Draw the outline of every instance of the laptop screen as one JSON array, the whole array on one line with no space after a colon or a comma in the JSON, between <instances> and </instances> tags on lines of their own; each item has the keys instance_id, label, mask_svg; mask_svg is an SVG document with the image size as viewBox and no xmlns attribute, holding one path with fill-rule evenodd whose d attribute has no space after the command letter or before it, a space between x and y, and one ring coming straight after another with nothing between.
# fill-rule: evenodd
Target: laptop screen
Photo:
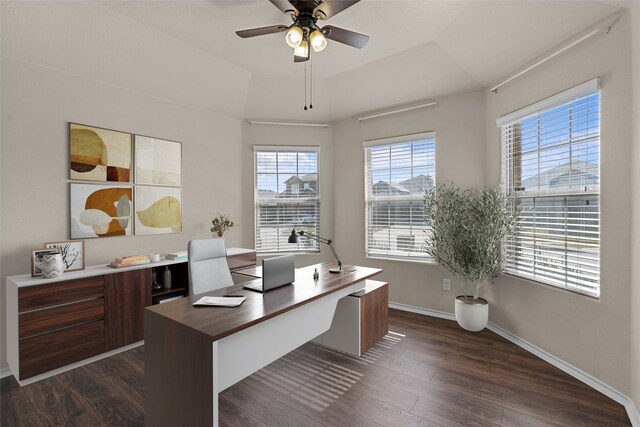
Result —
<instances>
[{"instance_id":1,"label":"laptop screen","mask_svg":"<svg viewBox=\"0 0 640 427\"><path fill-rule=\"evenodd\" d=\"M286 255L262 260L262 273L263 291L267 291L278 287L290 284L295 281L295 259L294 255Z\"/></svg>"}]
</instances>

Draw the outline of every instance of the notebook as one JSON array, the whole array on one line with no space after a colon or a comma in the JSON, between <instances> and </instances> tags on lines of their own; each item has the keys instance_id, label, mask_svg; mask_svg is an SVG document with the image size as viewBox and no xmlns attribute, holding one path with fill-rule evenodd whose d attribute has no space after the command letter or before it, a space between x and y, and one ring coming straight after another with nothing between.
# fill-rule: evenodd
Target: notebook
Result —
<instances>
[{"instance_id":1,"label":"notebook","mask_svg":"<svg viewBox=\"0 0 640 427\"><path fill-rule=\"evenodd\" d=\"M295 277L295 259L294 255L285 255L277 257L262 260L262 282L254 281L243 285L244 288L260 292L264 292L294 283Z\"/></svg>"},{"instance_id":2,"label":"notebook","mask_svg":"<svg viewBox=\"0 0 640 427\"><path fill-rule=\"evenodd\" d=\"M247 297L220 297L204 296L192 304L194 306L211 306L234 307L238 306L244 302Z\"/></svg>"}]
</instances>

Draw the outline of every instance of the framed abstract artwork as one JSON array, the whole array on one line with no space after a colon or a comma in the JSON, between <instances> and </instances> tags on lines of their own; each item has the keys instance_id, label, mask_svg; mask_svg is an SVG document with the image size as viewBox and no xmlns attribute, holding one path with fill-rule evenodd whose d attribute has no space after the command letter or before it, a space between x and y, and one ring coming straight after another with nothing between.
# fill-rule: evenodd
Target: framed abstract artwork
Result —
<instances>
[{"instance_id":1,"label":"framed abstract artwork","mask_svg":"<svg viewBox=\"0 0 640 427\"><path fill-rule=\"evenodd\" d=\"M177 233L182 232L182 188L142 186L135 186L135 235L146 235L172 233Z\"/></svg>"},{"instance_id":2,"label":"framed abstract artwork","mask_svg":"<svg viewBox=\"0 0 640 427\"><path fill-rule=\"evenodd\" d=\"M42 260L45 255L56 254L60 252L56 247L51 249L36 249L31 251L31 277L41 276L43 274L41 266L42 266Z\"/></svg>"},{"instance_id":3,"label":"framed abstract artwork","mask_svg":"<svg viewBox=\"0 0 640 427\"><path fill-rule=\"evenodd\" d=\"M83 180L103 182L120 182L124 183L131 182L132 150L132 135L128 133L73 123L69 123L70 180Z\"/></svg>"},{"instance_id":4,"label":"framed abstract artwork","mask_svg":"<svg viewBox=\"0 0 640 427\"><path fill-rule=\"evenodd\" d=\"M182 143L139 135L135 135L135 184L139 184L159 186L173 186L178 187L182 186Z\"/></svg>"},{"instance_id":5,"label":"framed abstract artwork","mask_svg":"<svg viewBox=\"0 0 640 427\"><path fill-rule=\"evenodd\" d=\"M70 183L70 205L71 239L80 239L104 237L132 235L133 228L131 219L132 205L132 186L101 185L78 183Z\"/></svg>"},{"instance_id":6,"label":"framed abstract artwork","mask_svg":"<svg viewBox=\"0 0 640 427\"><path fill-rule=\"evenodd\" d=\"M50 242L44 243L44 247L50 249L58 249L61 254L65 270L66 271L84 270L85 266L84 257L84 240L77 240L71 241Z\"/></svg>"}]
</instances>

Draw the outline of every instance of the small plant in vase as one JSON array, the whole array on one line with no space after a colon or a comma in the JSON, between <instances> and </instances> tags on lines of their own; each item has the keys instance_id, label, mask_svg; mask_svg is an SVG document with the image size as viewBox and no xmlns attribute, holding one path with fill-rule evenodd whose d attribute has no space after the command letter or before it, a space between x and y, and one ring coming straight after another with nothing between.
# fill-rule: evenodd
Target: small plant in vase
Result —
<instances>
[{"instance_id":1,"label":"small plant in vase","mask_svg":"<svg viewBox=\"0 0 640 427\"><path fill-rule=\"evenodd\" d=\"M223 237L224 233L229 229L236 226L234 222L228 215L224 214L217 214L212 220L212 226L210 230L216 237Z\"/></svg>"}]
</instances>

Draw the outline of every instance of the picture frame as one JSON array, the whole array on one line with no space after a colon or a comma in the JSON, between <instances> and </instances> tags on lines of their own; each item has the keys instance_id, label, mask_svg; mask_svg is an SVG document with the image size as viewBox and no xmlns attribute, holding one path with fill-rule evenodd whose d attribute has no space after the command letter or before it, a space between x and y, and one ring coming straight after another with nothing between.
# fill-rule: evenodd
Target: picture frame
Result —
<instances>
[{"instance_id":1,"label":"picture frame","mask_svg":"<svg viewBox=\"0 0 640 427\"><path fill-rule=\"evenodd\" d=\"M42 276L42 271L40 267L41 261L44 255L61 253L58 248L49 248L47 249L35 249L31 251L31 276L33 277Z\"/></svg>"},{"instance_id":2,"label":"picture frame","mask_svg":"<svg viewBox=\"0 0 640 427\"><path fill-rule=\"evenodd\" d=\"M69 178L75 180L94 181L108 183L131 183L132 179L133 153L132 154L133 137L131 133L76 123L69 122Z\"/></svg>"},{"instance_id":3,"label":"picture frame","mask_svg":"<svg viewBox=\"0 0 640 427\"><path fill-rule=\"evenodd\" d=\"M118 236L128 236L133 235L132 215L133 205L133 187L129 185L104 185L70 182L70 239L77 240Z\"/></svg>"},{"instance_id":4,"label":"picture frame","mask_svg":"<svg viewBox=\"0 0 640 427\"><path fill-rule=\"evenodd\" d=\"M65 272L70 271L85 270L85 240L67 240L69 241L48 242L44 243L44 248L49 249L57 248L62 255L63 263L65 267Z\"/></svg>"},{"instance_id":5,"label":"picture frame","mask_svg":"<svg viewBox=\"0 0 640 427\"><path fill-rule=\"evenodd\" d=\"M158 186L182 187L182 143L174 141L135 134L134 137L134 157L135 161L134 174L134 183L138 184Z\"/></svg>"},{"instance_id":6,"label":"picture frame","mask_svg":"<svg viewBox=\"0 0 640 427\"><path fill-rule=\"evenodd\" d=\"M182 232L182 188L168 187L140 186L135 186L135 235L148 235L174 233L178 233Z\"/></svg>"}]
</instances>

